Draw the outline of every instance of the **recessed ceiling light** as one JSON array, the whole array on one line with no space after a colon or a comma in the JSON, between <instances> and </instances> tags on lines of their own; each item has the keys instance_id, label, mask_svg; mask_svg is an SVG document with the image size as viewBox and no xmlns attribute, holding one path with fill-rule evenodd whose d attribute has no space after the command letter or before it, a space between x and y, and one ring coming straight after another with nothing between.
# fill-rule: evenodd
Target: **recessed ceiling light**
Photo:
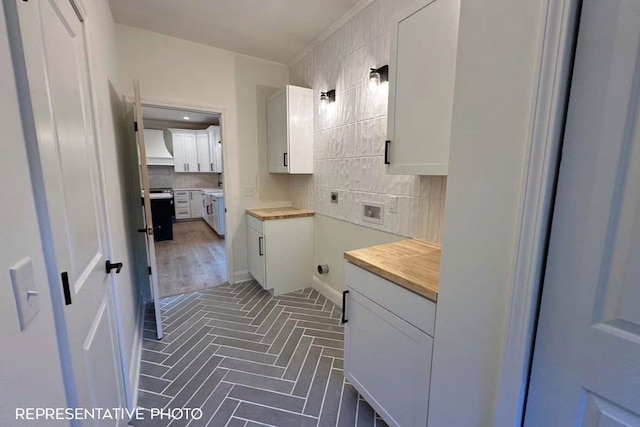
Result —
<instances>
[{"instance_id":1,"label":"recessed ceiling light","mask_svg":"<svg viewBox=\"0 0 640 427\"><path fill-rule=\"evenodd\" d=\"M186 120L190 120L190 117L186 116L184 116L183 119Z\"/></svg>"}]
</instances>

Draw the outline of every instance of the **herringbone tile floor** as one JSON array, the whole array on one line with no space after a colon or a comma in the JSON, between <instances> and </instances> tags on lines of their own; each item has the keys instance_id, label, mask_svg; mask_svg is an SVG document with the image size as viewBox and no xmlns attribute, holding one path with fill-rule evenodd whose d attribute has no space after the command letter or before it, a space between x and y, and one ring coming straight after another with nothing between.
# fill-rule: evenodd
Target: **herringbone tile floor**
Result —
<instances>
[{"instance_id":1,"label":"herringbone tile floor","mask_svg":"<svg viewBox=\"0 0 640 427\"><path fill-rule=\"evenodd\" d=\"M131 425L165 427L236 426L387 426L343 377L343 328L340 323L341 309L311 288L274 298L254 281L240 284L228 285L163 299L162 308L166 334L162 341L157 341L150 311L145 326L138 406L144 408L201 408L202 419L135 421Z\"/></svg>"}]
</instances>

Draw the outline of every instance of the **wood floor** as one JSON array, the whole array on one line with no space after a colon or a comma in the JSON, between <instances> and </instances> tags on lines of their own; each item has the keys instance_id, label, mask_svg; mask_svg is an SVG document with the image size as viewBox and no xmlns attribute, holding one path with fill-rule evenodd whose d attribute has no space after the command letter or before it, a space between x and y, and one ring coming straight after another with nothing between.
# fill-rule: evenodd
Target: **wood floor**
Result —
<instances>
[{"instance_id":1,"label":"wood floor","mask_svg":"<svg viewBox=\"0 0 640 427\"><path fill-rule=\"evenodd\" d=\"M227 279L226 264L226 256L224 239L220 237L202 220L175 223L173 228L174 240L168 241L156 242L156 251L160 297L165 297L217 286L226 283Z\"/></svg>"}]
</instances>

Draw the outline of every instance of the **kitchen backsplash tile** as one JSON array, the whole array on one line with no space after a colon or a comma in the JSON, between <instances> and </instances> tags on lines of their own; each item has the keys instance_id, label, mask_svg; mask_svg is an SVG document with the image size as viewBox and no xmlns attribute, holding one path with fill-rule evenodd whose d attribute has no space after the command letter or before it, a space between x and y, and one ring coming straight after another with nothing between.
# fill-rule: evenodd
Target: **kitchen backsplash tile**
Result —
<instances>
[{"instance_id":1,"label":"kitchen backsplash tile","mask_svg":"<svg viewBox=\"0 0 640 427\"><path fill-rule=\"evenodd\" d=\"M150 188L218 188L218 174L212 173L176 173L172 167L166 166L148 166Z\"/></svg>"},{"instance_id":2,"label":"kitchen backsplash tile","mask_svg":"<svg viewBox=\"0 0 640 427\"><path fill-rule=\"evenodd\" d=\"M432 242L440 243L442 238L443 218L446 189L446 177L432 176L395 176L386 174L384 163L384 142L386 138L388 85L371 88L368 82L369 68L390 64L390 18L407 6L413 0L375 0L304 57L290 67L291 84L314 88L314 100L319 100L321 91L336 89L336 100L325 111L321 111L318 103L314 113L314 175L291 176L291 192L293 206L312 209L321 214L368 227ZM383 225L362 220L363 205L366 201L385 205ZM390 213L389 207L391 197L397 197L397 213ZM330 196L332 190L338 192L339 204L331 203Z\"/></svg>"}]
</instances>

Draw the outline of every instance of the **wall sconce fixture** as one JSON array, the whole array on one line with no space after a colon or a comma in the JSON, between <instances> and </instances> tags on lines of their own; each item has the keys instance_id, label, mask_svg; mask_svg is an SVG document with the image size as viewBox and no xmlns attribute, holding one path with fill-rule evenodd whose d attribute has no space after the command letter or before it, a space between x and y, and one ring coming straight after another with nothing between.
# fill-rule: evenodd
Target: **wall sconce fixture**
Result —
<instances>
[{"instance_id":1,"label":"wall sconce fixture","mask_svg":"<svg viewBox=\"0 0 640 427\"><path fill-rule=\"evenodd\" d=\"M335 90L330 90L326 92L321 92L320 99L320 106L321 110L322 110L326 109L329 104L335 102L336 94Z\"/></svg>"},{"instance_id":2,"label":"wall sconce fixture","mask_svg":"<svg viewBox=\"0 0 640 427\"><path fill-rule=\"evenodd\" d=\"M385 82L388 82L388 74L389 68L387 64L379 68L371 68L369 75L369 83L371 87L376 87Z\"/></svg>"}]
</instances>

